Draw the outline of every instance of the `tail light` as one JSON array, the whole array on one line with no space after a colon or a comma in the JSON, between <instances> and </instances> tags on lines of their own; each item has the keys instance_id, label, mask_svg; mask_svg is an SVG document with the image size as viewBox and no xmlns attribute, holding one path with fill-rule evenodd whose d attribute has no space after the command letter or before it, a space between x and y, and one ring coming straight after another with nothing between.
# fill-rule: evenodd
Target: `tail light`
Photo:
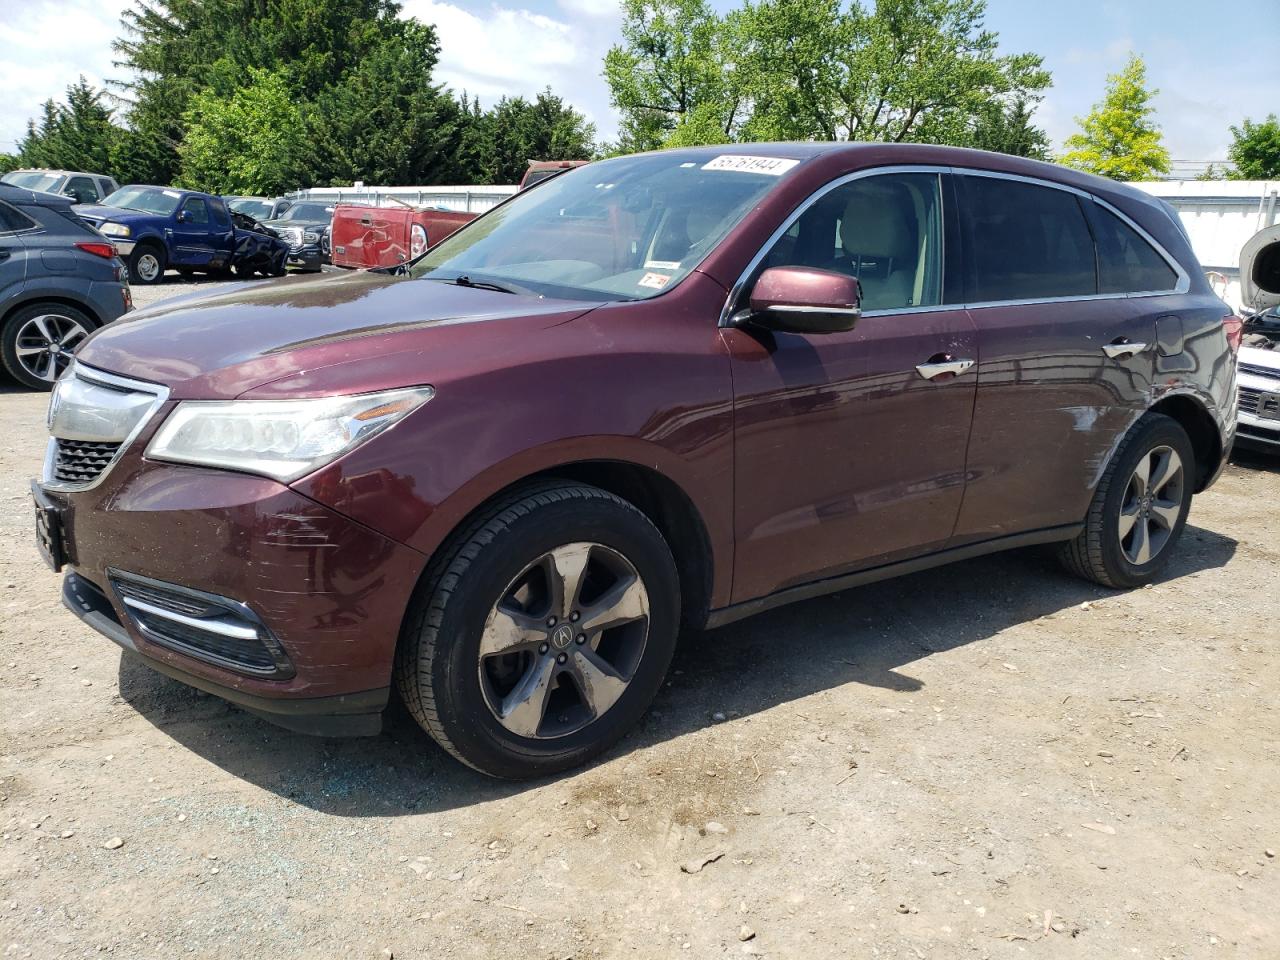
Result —
<instances>
[{"instance_id":1,"label":"tail light","mask_svg":"<svg viewBox=\"0 0 1280 960\"><path fill-rule=\"evenodd\" d=\"M416 258L426 251L428 245L426 232L422 225L414 223L411 227L411 249L410 254L411 258Z\"/></svg>"},{"instance_id":2,"label":"tail light","mask_svg":"<svg viewBox=\"0 0 1280 960\"><path fill-rule=\"evenodd\" d=\"M84 241L86 242L78 242L74 245L79 249L90 254L107 259L113 259L116 255L116 250L113 244L109 243Z\"/></svg>"},{"instance_id":3,"label":"tail light","mask_svg":"<svg viewBox=\"0 0 1280 960\"><path fill-rule=\"evenodd\" d=\"M1230 349L1233 354L1237 353L1242 340L1244 320L1235 314L1229 314L1223 318L1223 329Z\"/></svg>"}]
</instances>

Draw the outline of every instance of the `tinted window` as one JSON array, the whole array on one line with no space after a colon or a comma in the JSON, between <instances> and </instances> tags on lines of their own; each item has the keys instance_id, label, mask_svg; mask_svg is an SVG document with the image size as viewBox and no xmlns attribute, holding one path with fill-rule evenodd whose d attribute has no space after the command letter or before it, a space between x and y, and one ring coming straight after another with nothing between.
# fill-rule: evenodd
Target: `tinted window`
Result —
<instances>
[{"instance_id":1,"label":"tinted window","mask_svg":"<svg viewBox=\"0 0 1280 960\"><path fill-rule=\"evenodd\" d=\"M209 213L206 201L202 198L192 197L185 202L183 209L188 218L187 222L198 225L206 225L209 221Z\"/></svg>"},{"instance_id":2,"label":"tinted window","mask_svg":"<svg viewBox=\"0 0 1280 960\"><path fill-rule=\"evenodd\" d=\"M223 201L217 198L213 198L208 201L214 224L221 227L227 227L231 226L231 222L229 218L227 208Z\"/></svg>"},{"instance_id":3,"label":"tinted window","mask_svg":"<svg viewBox=\"0 0 1280 960\"><path fill-rule=\"evenodd\" d=\"M63 192L72 196L79 203L95 203L98 198L98 193L92 181L87 177L71 177L68 182Z\"/></svg>"},{"instance_id":4,"label":"tinted window","mask_svg":"<svg viewBox=\"0 0 1280 960\"><path fill-rule=\"evenodd\" d=\"M862 308L867 311L938 305L941 301L942 277L942 213L938 175L921 173L884 175L854 180L831 191L807 209L773 246L762 262L764 267L805 266L835 271L857 277L862 287Z\"/></svg>"},{"instance_id":5,"label":"tinted window","mask_svg":"<svg viewBox=\"0 0 1280 960\"><path fill-rule=\"evenodd\" d=\"M8 203L0 202L0 232L12 232L32 229L39 226L39 224Z\"/></svg>"},{"instance_id":6,"label":"tinted window","mask_svg":"<svg viewBox=\"0 0 1280 960\"><path fill-rule=\"evenodd\" d=\"M1096 294L1097 290L1095 258L1091 234L1075 193L1001 178L966 176L964 180L965 212L963 219L970 240L967 251L975 286L969 297L974 302L1039 299Z\"/></svg>"},{"instance_id":7,"label":"tinted window","mask_svg":"<svg viewBox=\"0 0 1280 960\"><path fill-rule=\"evenodd\" d=\"M1122 293L1172 290L1177 284L1177 275L1160 254L1136 231L1108 210L1097 204L1092 204L1092 216L1095 236L1097 240L1100 290L1104 293Z\"/></svg>"}]
</instances>

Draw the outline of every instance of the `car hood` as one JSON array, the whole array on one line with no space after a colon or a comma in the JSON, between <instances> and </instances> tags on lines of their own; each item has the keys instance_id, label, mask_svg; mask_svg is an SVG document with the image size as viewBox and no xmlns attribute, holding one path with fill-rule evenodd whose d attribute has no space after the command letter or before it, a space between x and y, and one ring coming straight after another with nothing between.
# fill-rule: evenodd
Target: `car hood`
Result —
<instances>
[{"instance_id":1,"label":"car hood","mask_svg":"<svg viewBox=\"0 0 1280 960\"><path fill-rule=\"evenodd\" d=\"M173 399L230 399L286 378L297 396L363 392L429 382L441 363L481 354L496 357L516 351L530 334L585 313L599 304L534 298L368 271L273 280L239 286L228 292L180 297L131 313L93 333L76 353L77 361L102 370L167 386Z\"/></svg>"},{"instance_id":2,"label":"car hood","mask_svg":"<svg viewBox=\"0 0 1280 960\"><path fill-rule=\"evenodd\" d=\"M115 222L129 222L141 219L166 219L160 215L111 206L85 204L75 205L74 212L81 218L98 224L109 220Z\"/></svg>"},{"instance_id":3,"label":"car hood","mask_svg":"<svg viewBox=\"0 0 1280 960\"><path fill-rule=\"evenodd\" d=\"M277 230L292 228L297 228L317 232L322 232L329 225L328 221L321 222L313 221L304 221L285 219L275 219L271 220L261 221L264 225Z\"/></svg>"}]
</instances>

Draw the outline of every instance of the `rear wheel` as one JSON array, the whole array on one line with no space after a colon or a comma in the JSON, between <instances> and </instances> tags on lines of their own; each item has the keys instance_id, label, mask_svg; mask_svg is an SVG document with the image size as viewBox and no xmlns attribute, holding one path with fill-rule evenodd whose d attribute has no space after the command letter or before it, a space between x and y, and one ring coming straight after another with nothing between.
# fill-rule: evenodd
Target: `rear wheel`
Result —
<instances>
[{"instance_id":1,"label":"rear wheel","mask_svg":"<svg viewBox=\"0 0 1280 960\"><path fill-rule=\"evenodd\" d=\"M146 285L158 283L163 277L166 265L166 256L162 249L150 243L137 244L127 260L130 283Z\"/></svg>"},{"instance_id":2,"label":"rear wheel","mask_svg":"<svg viewBox=\"0 0 1280 960\"><path fill-rule=\"evenodd\" d=\"M673 652L679 618L679 586L670 549L652 523L636 507L598 488L574 484L544 484L517 492L473 523L427 575L401 637L396 668L397 687L414 718L450 753L476 769L496 777L523 778L556 772L582 763L608 748L635 724L658 691Z\"/></svg>"},{"instance_id":3,"label":"rear wheel","mask_svg":"<svg viewBox=\"0 0 1280 960\"><path fill-rule=\"evenodd\" d=\"M1113 457L1098 486L1081 534L1061 548L1060 557L1069 571L1108 587L1125 588L1140 586L1153 581L1170 560L1186 522L1194 486L1195 460L1192 445L1184 429L1172 418L1159 414L1147 414L1130 431Z\"/></svg>"},{"instance_id":4,"label":"rear wheel","mask_svg":"<svg viewBox=\"0 0 1280 960\"><path fill-rule=\"evenodd\" d=\"M82 311L62 303L38 303L20 309L11 315L0 332L0 348L5 369L16 380L29 388L48 390L70 362L73 352L95 327L93 321Z\"/></svg>"}]
</instances>

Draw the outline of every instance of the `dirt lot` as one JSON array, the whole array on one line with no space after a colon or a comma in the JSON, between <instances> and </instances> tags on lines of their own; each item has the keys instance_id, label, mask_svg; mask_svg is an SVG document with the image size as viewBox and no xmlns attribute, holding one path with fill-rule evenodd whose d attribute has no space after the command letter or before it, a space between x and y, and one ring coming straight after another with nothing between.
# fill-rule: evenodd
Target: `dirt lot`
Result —
<instances>
[{"instance_id":1,"label":"dirt lot","mask_svg":"<svg viewBox=\"0 0 1280 960\"><path fill-rule=\"evenodd\" d=\"M61 609L57 584L32 547L26 481L37 472L43 443L43 396L0 392L5 428L0 444L0 830L0 949L5 957L436 958L898 957L1280 958L1280 707L1280 462L1240 457L1214 489L1197 500L1176 565L1158 586L1116 594L1068 578L1036 551L987 558L795 606L713 633L685 637L669 684L641 728L595 767L536 785L495 784L456 765L399 711L379 739L331 742L288 733L136 665Z\"/></svg>"}]
</instances>

